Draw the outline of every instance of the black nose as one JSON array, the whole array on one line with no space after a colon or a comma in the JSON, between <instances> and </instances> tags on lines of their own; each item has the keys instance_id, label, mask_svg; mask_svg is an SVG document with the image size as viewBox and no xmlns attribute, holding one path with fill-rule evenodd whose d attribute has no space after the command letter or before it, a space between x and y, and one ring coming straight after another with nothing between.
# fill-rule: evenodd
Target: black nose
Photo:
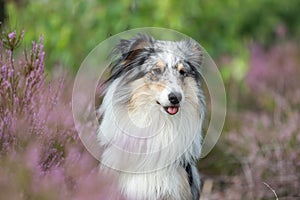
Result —
<instances>
[{"instance_id":1,"label":"black nose","mask_svg":"<svg viewBox=\"0 0 300 200\"><path fill-rule=\"evenodd\" d=\"M169 101L173 104L178 104L180 102L182 98L181 94L177 93L176 94L172 92L168 95L168 97Z\"/></svg>"}]
</instances>

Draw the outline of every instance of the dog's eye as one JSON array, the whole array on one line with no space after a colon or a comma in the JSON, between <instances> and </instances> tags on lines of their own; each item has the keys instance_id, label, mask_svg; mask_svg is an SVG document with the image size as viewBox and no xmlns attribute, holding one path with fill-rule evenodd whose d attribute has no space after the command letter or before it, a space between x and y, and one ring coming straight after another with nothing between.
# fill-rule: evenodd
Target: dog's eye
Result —
<instances>
[{"instance_id":1,"label":"dog's eye","mask_svg":"<svg viewBox=\"0 0 300 200\"><path fill-rule=\"evenodd\" d=\"M187 76L187 72L183 69L180 69L179 72L179 74L185 77Z\"/></svg>"},{"instance_id":2,"label":"dog's eye","mask_svg":"<svg viewBox=\"0 0 300 200\"><path fill-rule=\"evenodd\" d=\"M152 73L155 74L161 74L162 72L163 71L159 68L154 68L153 70L152 68Z\"/></svg>"}]
</instances>

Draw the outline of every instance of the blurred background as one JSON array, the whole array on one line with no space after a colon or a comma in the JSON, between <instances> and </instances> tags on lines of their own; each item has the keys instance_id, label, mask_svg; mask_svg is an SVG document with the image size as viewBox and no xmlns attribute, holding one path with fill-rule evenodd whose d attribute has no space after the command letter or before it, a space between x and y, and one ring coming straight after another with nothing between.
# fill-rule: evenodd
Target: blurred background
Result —
<instances>
[{"instance_id":1,"label":"blurred background","mask_svg":"<svg viewBox=\"0 0 300 200\"><path fill-rule=\"evenodd\" d=\"M300 0L277 1L271 0L252 1L226 0L222 1L194 0L181 1L173 0L162 1L136 0L111 1L107 0L69 0L59 1L39 0L0 0L1 42L1 94L0 111L1 115L0 146L0 196L6 194L7 199L98 199L101 192L105 191L105 180L96 179L94 174L98 164L82 147L74 129L70 104L73 79L85 56L98 44L110 36L129 29L141 27L160 27L174 29L195 39L203 46L214 60L219 68L226 87L228 112L223 133L217 145L211 153L198 164L204 182L203 199L276 199L300 199L300 78L300 19ZM33 76L45 76L39 84L26 88L30 73L35 67L46 72L35 71ZM36 88L45 88L42 93L36 92ZM34 58L39 59L40 64L33 64ZM30 97L23 95L31 89ZM15 29L17 37L11 34ZM8 83L17 86L11 88ZM36 186L37 181L43 183ZM28 53L22 53L24 48ZM23 37L21 29L25 31Z\"/></svg>"}]
</instances>

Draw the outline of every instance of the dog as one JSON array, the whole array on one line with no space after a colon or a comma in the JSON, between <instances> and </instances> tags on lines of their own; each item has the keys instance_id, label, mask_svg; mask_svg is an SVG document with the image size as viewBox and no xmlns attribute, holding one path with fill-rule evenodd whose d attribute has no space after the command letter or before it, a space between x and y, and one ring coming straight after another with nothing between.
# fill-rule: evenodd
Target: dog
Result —
<instances>
[{"instance_id":1,"label":"dog","mask_svg":"<svg viewBox=\"0 0 300 200\"><path fill-rule=\"evenodd\" d=\"M130 200L198 200L200 195L200 177L195 162L200 157L202 144L202 127L205 116L205 99L202 89L202 81L201 70L203 59L203 51L199 44L191 39L176 41L169 41L157 40L148 35L140 34L130 39L121 39L113 52L114 58L109 67L111 73L104 84L103 100L98 112L103 113L101 123L97 135L98 140L104 151L101 157L103 168L116 174L119 190L124 198Z\"/></svg>"}]
</instances>

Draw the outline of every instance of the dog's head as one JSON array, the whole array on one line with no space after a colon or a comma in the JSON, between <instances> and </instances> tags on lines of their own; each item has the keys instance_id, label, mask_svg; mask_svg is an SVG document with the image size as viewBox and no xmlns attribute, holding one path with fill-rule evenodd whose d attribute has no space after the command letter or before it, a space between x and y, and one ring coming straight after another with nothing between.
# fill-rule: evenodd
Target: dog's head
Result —
<instances>
[{"instance_id":1,"label":"dog's head","mask_svg":"<svg viewBox=\"0 0 300 200\"><path fill-rule=\"evenodd\" d=\"M119 82L117 96L120 104L126 104L129 109L141 112L141 108L145 110L149 107L158 109L161 111L170 115L175 115L183 108L186 103L194 106L195 110L199 109L201 102L202 94L200 84L200 67L202 63L202 51L200 46L192 39L178 42L156 40L151 37L143 35L139 35L131 40L122 40L115 50L115 53L118 57L117 61L112 65L112 72L110 77L106 82L108 86L116 80Z\"/></svg>"}]
</instances>

